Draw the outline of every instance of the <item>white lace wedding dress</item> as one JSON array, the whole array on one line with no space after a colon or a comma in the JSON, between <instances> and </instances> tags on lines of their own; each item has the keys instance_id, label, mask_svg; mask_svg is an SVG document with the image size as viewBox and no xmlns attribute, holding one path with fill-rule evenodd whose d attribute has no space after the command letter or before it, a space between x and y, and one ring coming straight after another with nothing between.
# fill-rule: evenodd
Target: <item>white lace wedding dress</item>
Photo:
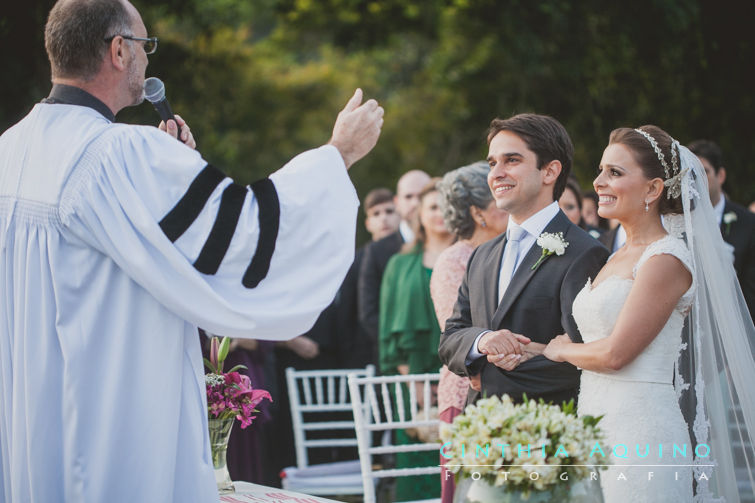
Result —
<instances>
[{"instance_id":1,"label":"white lace wedding dress","mask_svg":"<svg viewBox=\"0 0 755 503\"><path fill-rule=\"evenodd\" d=\"M687 427L678 405L677 394L673 385L674 366L681 348L681 335L685 316L693 300L695 280L679 301L662 330L637 358L619 371L607 373L583 370L578 403L578 414L583 415L604 416L599 424L605 433L605 440L602 444L605 458L596 452L594 460L599 464L609 459L613 466L600 474L605 503L685 502L692 501L692 471L691 466L694 453ZM573 303L573 314L585 343L607 337L611 332L633 284L633 279L610 276L593 288L589 280ZM659 254L669 254L678 258L692 272L691 256L683 241L669 235L649 245L634 268L633 277L649 257Z\"/></svg>"}]
</instances>

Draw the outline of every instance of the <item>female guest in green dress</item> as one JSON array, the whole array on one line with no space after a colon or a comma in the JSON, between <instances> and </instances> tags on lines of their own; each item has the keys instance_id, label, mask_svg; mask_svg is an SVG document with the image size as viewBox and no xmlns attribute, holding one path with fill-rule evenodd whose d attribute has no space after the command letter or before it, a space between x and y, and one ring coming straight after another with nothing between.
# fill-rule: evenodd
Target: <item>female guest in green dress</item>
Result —
<instances>
[{"instance_id":1,"label":"female guest in green dress","mask_svg":"<svg viewBox=\"0 0 755 503\"><path fill-rule=\"evenodd\" d=\"M420 204L415 241L406 245L403 252L393 256L387 264L381 285L379 335L380 368L383 374L413 374L438 372L441 365L437 352L440 330L430 296L429 285L432 268L439 254L453 242L453 237L446 228L440 206L440 197L437 186L439 179L435 179L420 192ZM395 501L415 500L440 497L439 477L431 475L399 478L396 487ZM438 465L437 452L396 454L396 468ZM415 441L400 429L396 434L397 443L405 444Z\"/></svg>"}]
</instances>

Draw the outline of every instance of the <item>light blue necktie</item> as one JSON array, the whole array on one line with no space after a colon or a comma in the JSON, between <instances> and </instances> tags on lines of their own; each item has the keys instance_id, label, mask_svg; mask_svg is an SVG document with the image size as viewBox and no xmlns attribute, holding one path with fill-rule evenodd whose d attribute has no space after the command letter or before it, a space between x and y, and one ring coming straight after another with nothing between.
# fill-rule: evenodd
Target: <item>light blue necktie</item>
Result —
<instances>
[{"instance_id":1,"label":"light blue necktie","mask_svg":"<svg viewBox=\"0 0 755 503\"><path fill-rule=\"evenodd\" d=\"M520 247L520 240L528 233L525 229L519 226L511 224L507 231L507 243L504 252L503 264L501 268L499 277L498 300L498 304L500 304L513 276L518 262Z\"/></svg>"}]
</instances>

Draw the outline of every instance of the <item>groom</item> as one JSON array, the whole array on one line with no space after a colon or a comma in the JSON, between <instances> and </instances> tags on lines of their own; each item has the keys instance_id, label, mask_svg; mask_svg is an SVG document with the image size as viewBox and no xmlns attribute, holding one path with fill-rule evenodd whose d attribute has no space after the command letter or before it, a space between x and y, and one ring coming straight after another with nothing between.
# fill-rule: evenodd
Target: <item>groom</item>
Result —
<instances>
[{"instance_id":1,"label":"groom","mask_svg":"<svg viewBox=\"0 0 755 503\"><path fill-rule=\"evenodd\" d=\"M505 120L493 119L488 135L490 169L488 183L498 207L509 212L509 225L506 233L480 246L471 256L452 316L448 320L440 342L439 353L441 361L459 376L480 377L482 396L507 394L517 403L525 392L528 397L557 403L577 397L580 375L578 369L570 364L552 362L540 354L541 347L557 335L568 333L573 341L582 341L571 313L573 300L589 278L594 278L605 262L609 253L599 242L574 224L560 211L557 201L564 190L571 166L573 147L567 132L559 122L547 115L521 114ZM561 255L554 253L537 264L544 250L535 242L542 233L562 233L566 247ZM471 391L467 401L474 401L479 396Z\"/></svg>"}]
</instances>

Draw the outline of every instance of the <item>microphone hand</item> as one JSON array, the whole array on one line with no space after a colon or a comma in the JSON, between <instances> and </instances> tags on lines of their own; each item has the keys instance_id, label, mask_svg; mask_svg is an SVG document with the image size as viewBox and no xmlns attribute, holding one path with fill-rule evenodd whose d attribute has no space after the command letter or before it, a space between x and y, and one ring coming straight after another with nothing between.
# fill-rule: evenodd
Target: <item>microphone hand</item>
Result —
<instances>
[{"instance_id":1,"label":"microphone hand","mask_svg":"<svg viewBox=\"0 0 755 503\"><path fill-rule=\"evenodd\" d=\"M161 121L159 125L159 129L166 132L178 140L178 131L180 126L181 135L180 139L184 144L193 149L196 149L196 142L187 123L182 119L180 115L176 114L175 117L176 120L167 120L167 129L165 121Z\"/></svg>"}]
</instances>

